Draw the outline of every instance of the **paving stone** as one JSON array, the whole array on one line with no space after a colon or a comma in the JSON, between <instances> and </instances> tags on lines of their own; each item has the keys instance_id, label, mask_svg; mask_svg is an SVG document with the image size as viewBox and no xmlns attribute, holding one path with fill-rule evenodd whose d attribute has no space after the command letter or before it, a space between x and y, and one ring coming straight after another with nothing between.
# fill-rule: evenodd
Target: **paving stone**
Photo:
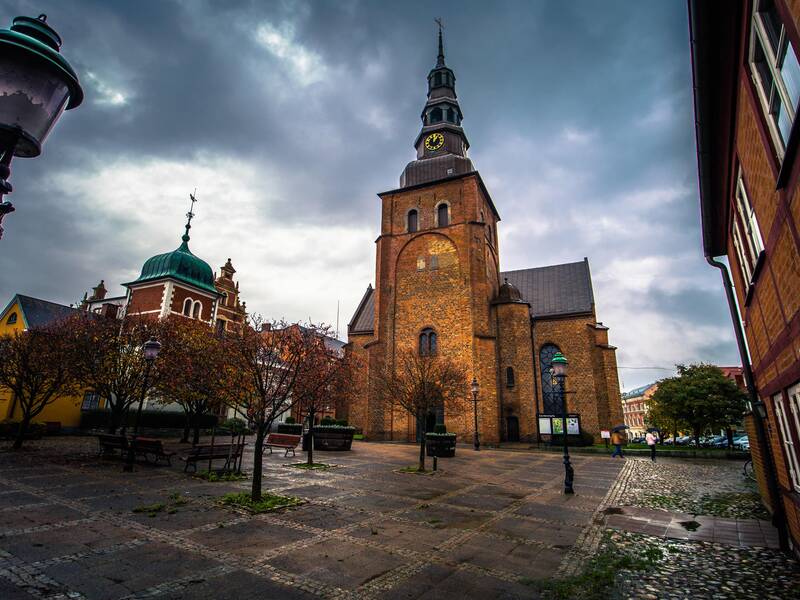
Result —
<instances>
[{"instance_id":1,"label":"paving stone","mask_svg":"<svg viewBox=\"0 0 800 600\"><path fill-rule=\"evenodd\" d=\"M481 525L491 518L491 514L486 512L441 505L437 504L422 504L417 508L402 512L397 516L413 521L426 523L441 528L473 529Z\"/></svg>"},{"instance_id":2,"label":"paving stone","mask_svg":"<svg viewBox=\"0 0 800 600\"><path fill-rule=\"evenodd\" d=\"M398 555L375 548L355 545L345 540L326 539L304 548L290 555L282 555L268 561L269 564L291 573L299 574L321 582L345 588L353 589L403 564L407 560Z\"/></svg>"},{"instance_id":3,"label":"paving stone","mask_svg":"<svg viewBox=\"0 0 800 600\"><path fill-rule=\"evenodd\" d=\"M314 594L274 582L266 578L242 571L235 571L222 576L204 580L201 573L196 578L182 585L173 591L169 591L159 596L165 600L240 600L244 598L259 599L303 600L317 598Z\"/></svg>"},{"instance_id":4,"label":"paving stone","mask_svg":"<svg viewBox=\"0 0 800 600\"><path fill-rule=\"evenodd\" d=\"M430 565L395 589L381 596L382 600L439 600L451 598L505 600L532 600L538 597L531 588L515 582L506 581L473 572L462 571L456 568L437 565Z\"/></svg>"},{"instance_id":5,"label":"paving stone","mask_svg":"<svg viewBox=\"0 0 800 600\"><path fill-rule=\"evenodd\" d=\"M423 552L436 552L439 546L454 536L455 532L451 529L445 529L423 524L414 524L398 521L386 520L378 524L361 526L348 534L354 537L361 538L388 546Z\"/></svg>"},{"instance_id":6,"label":"paving stone","mask_svg":"<svg viewBox=\"0 0 800 600\"><path fill-rule=\"evenodd\" d=\"M250 519L244 522L191 533L188 538L212 549L225 551L246 558L255 558L261 556L270 550L305 539L310 539L314 534L261 520Z\"/></svg>"}]
</instances>

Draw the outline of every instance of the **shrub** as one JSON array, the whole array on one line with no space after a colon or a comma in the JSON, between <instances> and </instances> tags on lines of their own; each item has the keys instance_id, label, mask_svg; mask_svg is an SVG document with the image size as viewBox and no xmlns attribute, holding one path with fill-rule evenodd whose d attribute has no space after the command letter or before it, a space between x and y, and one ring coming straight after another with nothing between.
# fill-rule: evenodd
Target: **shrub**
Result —
<instances>
[{"instance_id":1,"label":"shrub","mask_svg":"<svg viewBox=\"0 0 800 600\"><path fill-rule=\"evenodd\" d=\"M248 431L247 425L244 420L236 418L231 418L222 422L220 426L221 427L230 431L237 434L245 432L249 432Z\"/></svg>"},{"instance_id":2,"label":"shrub","mask_svg":"<svg viewBox=\"0 0 800 600\"><path fill-rule=\"evenodd\" d=\"M337 424L335 420L331 417L329 416L325 416L321 421L320 425L325 426L332 426Z\"/></svg>"},{"instance_id":3,"label":"shrub","mask_svg":"<svg viewBox=\"0 0 800 600\"><path fill-rule=\"evenodd\" d=\"M335 425L341 426L345 427L348 426L348 422L347 419L336 419L335 421Z\"/></svg>"},{"instance_id":4,"label":"shrub","mask_svg":"<svg viewBox=\"0 0 800 600\"><path fill-rule=\"evenodd\" d=\"M295 424L296 422L294 417L290 416L289 416L285 419L284 423L287 424Z\"/></svg>"},{"instance_id":5,"label":"shrub","mask_svg":"<svg viewBox=\"0 0 800 600\"><path fill-rule=\"evenodd\" d=\"M433 433L440 434L442 434L447 433L446 426L445 424L435 424Z\"/></svg>"}]
</instances>

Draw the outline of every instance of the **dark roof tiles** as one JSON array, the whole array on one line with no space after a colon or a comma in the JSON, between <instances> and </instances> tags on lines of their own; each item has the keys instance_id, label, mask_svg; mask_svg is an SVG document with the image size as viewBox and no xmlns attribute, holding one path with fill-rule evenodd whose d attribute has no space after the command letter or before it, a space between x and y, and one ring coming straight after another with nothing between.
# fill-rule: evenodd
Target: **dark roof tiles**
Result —
<instances>
[{"instance_id":1,"label":"dark roof tiles","mask_svg":"<svg viewBox=\"0 0 800 600\"><path fill-rule=\"evenodd\" d=\"M71 307L19 294L17 297L26 321L27 326L30 328L42 326L64 319L80 311Z\"/></svg>"},{"instance_id":2,"label":"dark roof tiles","mask_svg":"<svg viewBox=\"0 0 800 600\"><path fill-rule=\"evenodd\" d=\"M592 313L594 301L588 259L584 261L505 272L500 273L501 278L505 278L520 290L523 300L530 304L531 317L536 318L572 314Z\"/></svg>"}]
</instances>

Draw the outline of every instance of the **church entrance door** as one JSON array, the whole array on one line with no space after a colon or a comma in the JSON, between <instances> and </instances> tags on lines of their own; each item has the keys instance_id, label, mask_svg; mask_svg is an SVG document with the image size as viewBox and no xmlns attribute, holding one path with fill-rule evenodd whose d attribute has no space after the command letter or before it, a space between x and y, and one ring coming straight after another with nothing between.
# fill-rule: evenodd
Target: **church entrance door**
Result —
<instances>
[{"instance_id":1,"label":"church entrance door","mask_svg":"<svg viewBox=\"0 0 800 600\"><path fill-rule=\"evenodd\" d=\"M517 416L508 416L507 419L507 442L520 442L519 428L519 424Z\"/></svg>"}]
</instances>

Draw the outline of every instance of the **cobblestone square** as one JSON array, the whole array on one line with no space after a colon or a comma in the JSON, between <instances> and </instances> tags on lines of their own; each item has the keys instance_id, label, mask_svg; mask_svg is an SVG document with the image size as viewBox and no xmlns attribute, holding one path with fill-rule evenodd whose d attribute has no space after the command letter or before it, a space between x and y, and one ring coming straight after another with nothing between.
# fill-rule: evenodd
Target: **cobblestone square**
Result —
<instances>
[{"instance_id":1,"label":"cobblestone square","mask_svg":"<svg viewBox=\"0 0 800 600\"><path fill-rule=\"evenodd\" d=\"M291 598L489 598L522 599L548 597L547 581L577 578L597 556L658 546L661 558L648 570L616 573L615 588L623 598L737 597L726 578L744 581L744 588L777 598L788 597L792 585L800 585L800 572L778 550L774 532L749 500L750 489L740 479L740 464L723 461L612 461L605 455L575 454L576 495L564 496L561 458L558 454L459 448L455 459L441 460L436 474L422 475L398 472L417 460L416 446L356 442L348 453L317 452L316 459L334 466L321 472L293 468L303 457L266 456L264 463L264 491L301 497L301 506L255 515L221 506L219 499L228 492L249 490L249 480L210 483L182 472L180 460L172 467L137 464L135 473L123 473L121 461L97 459L94 437L42 439L23 452L0 452L0 597L101 599L142 598L230 599L248 597ZM762 580L745 577L779 564L793 574L769 588ZM252 448L243 460L245 473L252 467ZM691 520L699 527L691 532L681 524Z\"/></svg>"}]
</instances>

